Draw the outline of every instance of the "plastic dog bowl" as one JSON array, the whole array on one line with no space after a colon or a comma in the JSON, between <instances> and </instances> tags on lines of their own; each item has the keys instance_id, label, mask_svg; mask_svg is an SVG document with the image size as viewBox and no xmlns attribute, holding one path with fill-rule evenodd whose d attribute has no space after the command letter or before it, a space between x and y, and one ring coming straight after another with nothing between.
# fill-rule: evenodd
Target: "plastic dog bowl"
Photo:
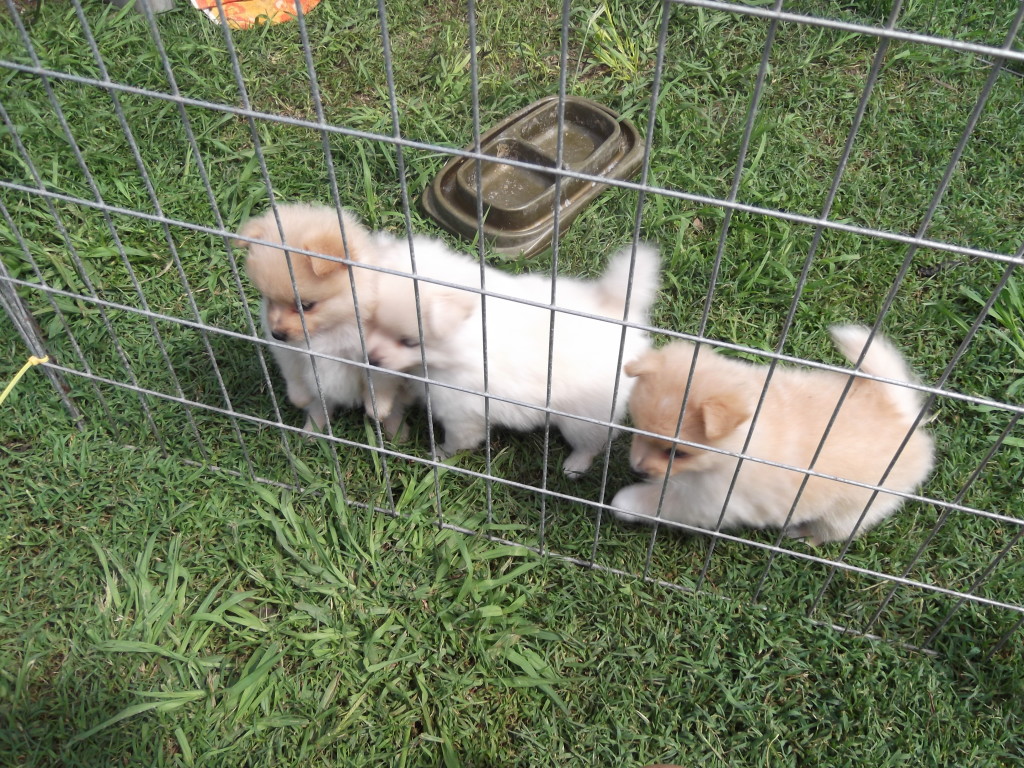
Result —
<instances>
[{"instance_id":1,"label":"plastic dog bowl","mask_svg":"<svg viewBox=\"0 0 1024 768\"><path fill-rule=\"evenodd\" d=\"M422 195L422 204L427 213L449 231L471 239L478 234L477 195L482 197L484 217L483 235L496 252L509 256L529 256L549 248L554 228L554 206L559 205L559 235L563 234L580 212L608 185L563 176L556 201L556 164L558 137L558 96L553 96L537 101L507 118L481 136L481 152L489 158L478 162L473 158L454 157L445 165ZM563 166L569 170L612 179L627 179L638 170L642 157L642 142L636 127L607 107L582 97L565 97L562 140ZM528 163L530 167L512 166L502 160Z\"/></svg>"}]
</instances>

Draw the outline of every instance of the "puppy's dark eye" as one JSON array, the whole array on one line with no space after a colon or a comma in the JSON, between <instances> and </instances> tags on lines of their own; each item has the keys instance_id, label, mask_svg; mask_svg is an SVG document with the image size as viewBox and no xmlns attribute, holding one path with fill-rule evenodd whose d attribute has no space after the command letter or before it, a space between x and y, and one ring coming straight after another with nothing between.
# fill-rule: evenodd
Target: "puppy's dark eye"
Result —
<instances>
[{"instance_id":1,"label":"puppy's dark eye","mask_svg":"<svg viewBox=\"0 0 1024 768\"><path fill-rule=\"evenodd\" d=\"M683 447L677 446L675 448L674 459L680 459L685 458L687 454ZM673 459L673 446L668 446L663 449L664 458L668 459Z\"/></svg>"},{"instance_id":2,"label":"puppy's dark eye","mask_svg":"<svg viewBox=\"0 0 1024 768\"><path fill-rule=\"evenodd\" d=\"M409 348L414 348L420 346L419 339L415 337L410 337L406 336L399 339L399 343L403 346Z\"/></svg>"},{"instance_id":3,"label":"puppy's dark eye","mask_svg":"<svg viewBox=\"0 0 1024 768\"><path fill-rule=\"evenodd\" d=\"M308 302L302 302L301 305L303 312L309 312L316 306L316 302L310 301Z\"/></svg>"}]
</instances>

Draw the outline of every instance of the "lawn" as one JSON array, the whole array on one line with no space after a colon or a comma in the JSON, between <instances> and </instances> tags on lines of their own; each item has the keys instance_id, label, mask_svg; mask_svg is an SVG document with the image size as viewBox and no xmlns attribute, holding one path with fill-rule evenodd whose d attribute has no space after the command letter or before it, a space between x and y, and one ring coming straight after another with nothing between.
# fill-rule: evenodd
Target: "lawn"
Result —
<instances>
[{"instance_id":1,"label":"lawn","mask_svg":"<svg viewBox=\"0 0 1024 768\"><path fill-rule=\"evenodd\" d=\"M754 122L746 120L770 24L765 18L673 5L658 71L659 9L623 2L573 4L563 56L560 6L544 0L479 4L473 57L462 3L386 2L391 58L383 57L375 6L325 1L304 20L309 62L296 23L230 35L185 6L157 18L155 37L140 13L52 0L0 24L0 257L84 415L77 428L39 368L31 370L0 408L4 503L0 519L7 565L0 577L0 763L18 765L595 765L944 765L1011 765L1022 759L1018 624L1024 593L1020 549L1024 434L1018 424L1024 376L1024 289L1016 276L1024 218L1024 106L1020 60L993 76L990 56L897 39L888 42L834 195L830 193L879 45L876 37L810 25L778 24ZM463 147L472 140L473 71L482 128L558 88L564 58L567 92L602 101L653 134L644 196L628 185L605 191L550 252L503 267L591 275L635 232L661 246L666 269L653 324L734 344L751 360L763 351L838 365L825 330L830 323L878 321L937 395L933 408L939 462L919 501L850 546L808 547L765 532L717 540L617 526L600 508L629 479L624 438L614 444L609 465L573 482L558 472L566 448L557 435L497 433L489 451L432 463L421 418L409 443L385 444L359 413L339 414L332 440L306 441L265 348L253 339L257 298L236 264L229 234L274 198L343 203L375 228L443 235L415 201L446 158L436 147ZM1001 47L1016 9L1011 1L904 3L898 29ZM870 26L886 23L886 3L817 1L786 9ZM6 314L0 320L0 384L11 378L29 353ZM971 251L907 245L912 234ZM745 209L732 212L714 201L734 197ZM660 97L649 127L653 77ZM341 132L317 130L318 113Z\"/></svg>"}]
</instances>

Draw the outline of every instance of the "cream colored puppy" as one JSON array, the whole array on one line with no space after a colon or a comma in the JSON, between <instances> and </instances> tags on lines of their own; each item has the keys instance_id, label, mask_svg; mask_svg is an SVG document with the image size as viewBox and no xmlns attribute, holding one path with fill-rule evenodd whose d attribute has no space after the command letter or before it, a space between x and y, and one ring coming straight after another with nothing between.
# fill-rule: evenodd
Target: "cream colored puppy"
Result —
<instances>
[{"instance_id":1,"label":"cream colored puppy","mask_svg":"<svg viewBox=\"0 0 1024 768\"><path fill-rule=\"evenodd\" d=\"M806 474L744 459L726 507L726 498L739 460L735 457L673 442L672 437L717 449L741 453L766 379L767 368L724 357L704 347L699 351L681 429L676 430L685 387L693 362L694 345L679 341L646 354L626 366L626 373L636 379L629 406L634 426L661 437L634 436L630 458L633 469L650 480L621 489L611 503L620 519L650 523L655 516L666 472L670 473L660 518L713 530L722 515L722 529L782 527ZM921 410L921 396L913 389L857 378L844 399L812 471L902 492L913 492L925 479L933 466L933 442L925 430L916 428L888 476L882 477ZM745 455L797 468L808 469L850 377L840 373L776 367ZM792 516L788 533L816 544L848 539L870 499L870 507L856 532L866 531L894 512L902 503L901 497L860 487L819 477L809 477ZM864 373L897 381L912 382L913 376L899 352L886 339L875 336L860 367ZM862 326L836 326L831 331L836 346L851 363L858 359L870 332Z\"/></svg>"},{"instance_id":2,"label":"cream colored puppy","mask_svg":"<svg viewBox=\"0 0 1024 768\"><path fill-rule=\"evenodd\" d=\"M262 295L261 317L265 336L289 346L271 346L272 353L286 381L288 399L307 414L305 429L323 430L334 408L362 407L367 391L366 369L317 356L315 375L311 353L361 362L364 358L356 312L357 300L360 318L369 318L376 304L378 272L288 250L286 246L365 264L407 270L410 264L396 238L383 233L369 233L349 211L339 215L336 209L307 204L278 204L279 228L273 210L247 221L238 236L270 241L274 246L238 240L235 244L248 250L246 269L252 281ZM389 405L403 385L399 379L382 373L373 373L374 391ZM393 435L401 419L400 409L383 427Z\"/></svg>"}]
</instances>

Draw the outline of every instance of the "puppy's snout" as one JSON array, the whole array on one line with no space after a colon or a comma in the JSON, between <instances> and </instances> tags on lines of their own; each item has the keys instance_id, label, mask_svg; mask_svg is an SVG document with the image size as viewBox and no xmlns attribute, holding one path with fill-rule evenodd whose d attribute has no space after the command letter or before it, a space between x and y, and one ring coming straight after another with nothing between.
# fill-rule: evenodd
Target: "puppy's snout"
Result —
<instances>
[{"instance_id":1,"label":"puppy's snout","mask_svg":"<svg viewBox=\"0 0 1024 768\"><path fill-rule=\"evenodd\" d=\"M381 357L377 354L371 351L368 354L368 362L373 366L378 367L382 367L381 362Z\"/></svg>"},{"instance_id":2,"label":"puppy's snout","mask_svg":"<svg viewBox=\"0 0 1024 768\"><path fill-rule=\"evenodd\" d=\"M287 333L281 330L277 329L271 329L271 335L275 340L283 342L287 341L288 337Z\"/></svg>"},{"instance_id":3,"label":"puppy's snout","mask_svg":"<svg viewBox=\"0 0 1024 768\"><path fill-rule=\"evenodd\" d=\"M638 477L642 479L646 479L649 477L649 473L640 465L635 463L631 463L631 469Z\"/></svg>"}]
</instances>

